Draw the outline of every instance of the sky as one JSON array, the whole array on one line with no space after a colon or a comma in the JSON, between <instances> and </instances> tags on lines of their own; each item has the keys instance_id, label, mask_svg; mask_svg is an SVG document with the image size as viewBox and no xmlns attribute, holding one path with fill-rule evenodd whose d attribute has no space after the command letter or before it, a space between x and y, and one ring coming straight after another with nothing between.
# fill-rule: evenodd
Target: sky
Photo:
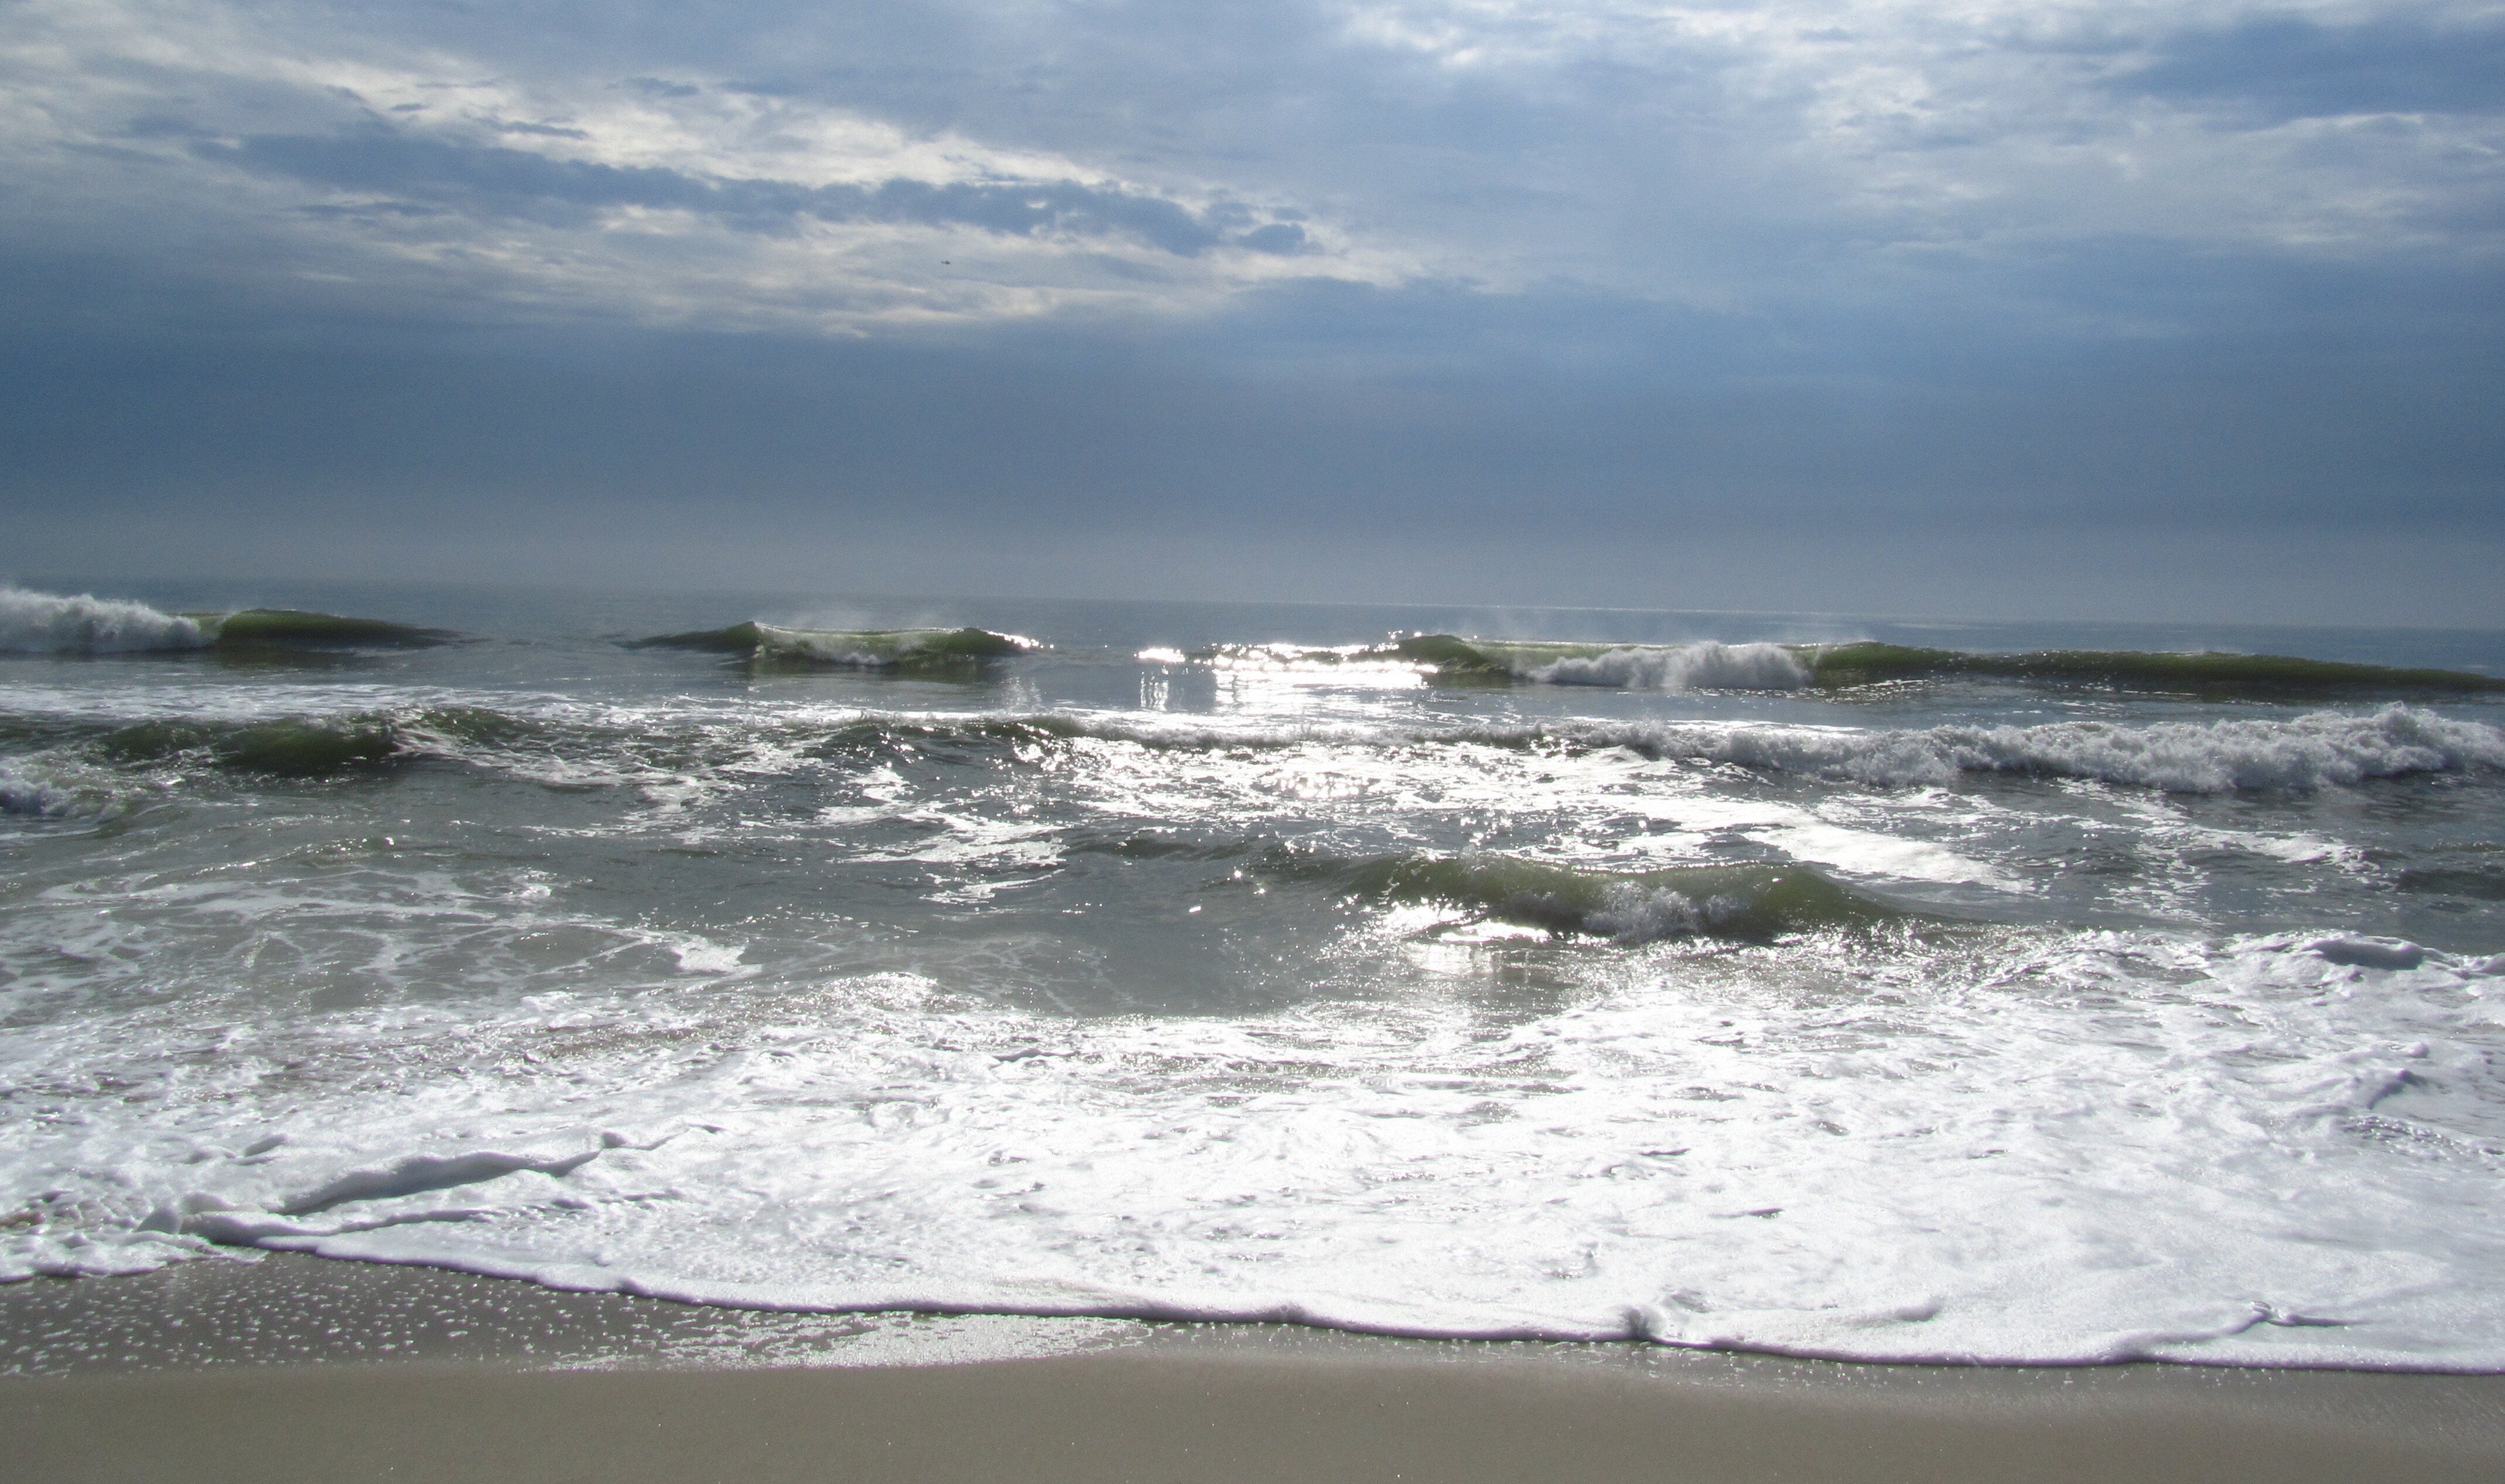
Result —
<instances>
[{"instance_id":1,"label":"sky","mask_svg":"<svg viewBox=\"0 0 2505 1484\"><path fill-rule=\"evenodd\" d=\"M371 578L942 594L1321 600L2505 626L2505 4L1800 0L1733 5L1520 0L645 4L632 0L0 0L0 481L6 576Z\"/></svg>"}]
</instances>

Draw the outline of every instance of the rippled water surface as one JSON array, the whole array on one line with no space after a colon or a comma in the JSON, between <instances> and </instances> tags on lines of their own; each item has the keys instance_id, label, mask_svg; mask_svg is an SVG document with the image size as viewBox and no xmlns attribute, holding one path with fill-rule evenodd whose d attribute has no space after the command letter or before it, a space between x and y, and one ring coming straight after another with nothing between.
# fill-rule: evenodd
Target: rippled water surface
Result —
<instances>
[{"instance_id":1,"label":"rippled water surface","mask_svg":"<svg viewBox=\"0 0 2505 1484\"><path fill-rule=\"evenodd\" d=\"M1817 647L1862 639L1963 653L2221 650L2497 674L2505 639L2474 634L1897 625L1817 617L561 596L378 589L135 592L145 610L73 613L42 593L1 604L0 1274L123 1271L276 1246L750 1305L1293 1319L1388 1332L1611 1336L1854 1357L2504 1365L2505 708L2492 690L2384 685L2195 685L1941 671L1840 684ZM234 608L313 608L459 635L261 639ZM1006 640L937 657L883 631L970 627ZM1495 668L1422 661L1410 635L1463 635Z\"/></svg>"}]
</instances>

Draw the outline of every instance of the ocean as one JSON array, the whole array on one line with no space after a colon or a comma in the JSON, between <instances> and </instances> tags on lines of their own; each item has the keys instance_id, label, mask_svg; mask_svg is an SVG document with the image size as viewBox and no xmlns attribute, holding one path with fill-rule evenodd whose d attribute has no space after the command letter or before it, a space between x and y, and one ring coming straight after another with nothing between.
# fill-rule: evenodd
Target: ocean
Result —
<instances>
[{"instance_id":1,"label":"ocean","mask_svg":"<svg viewBox=\"0 0 2505 1484\"><path fill-rule=\"evenodd\" d=\"M1919 624L1829 616L569 593L458 588L51 583L0 591L0 1278L117 1275L284 1250L760 1309L1277 1321L1392 1335L1619 1340L1854 1360L2505 1368L2505 634L2085 624Z\"/></svg>"}]
</instances>

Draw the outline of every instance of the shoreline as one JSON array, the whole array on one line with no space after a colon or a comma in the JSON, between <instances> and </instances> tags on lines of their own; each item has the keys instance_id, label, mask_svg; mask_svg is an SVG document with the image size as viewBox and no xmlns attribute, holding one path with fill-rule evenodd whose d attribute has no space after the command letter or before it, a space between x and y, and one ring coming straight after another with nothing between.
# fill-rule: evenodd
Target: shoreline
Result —
<instances>
[{"instance_id":1,"label":"shoreline","mask_svg":"<svg viewBox=\"0 0 2505 1484\"><path fill-rule=\"evenodd\" d=\"M445 1271L275 1254L258 1262L200 1261L127 1279L37 1280L0 1290L0 1417L29 1476L80 1479L362 1477L821 1479L825 1477L1103 1479L1659 1477L1711 1479L2279 1479L2304 1484L2405 1467L2416 1480L2505 1475L2505 1375L2130 1365L2060 1368L1862 1364L1641 1346L1397 1340L1274 1325L786 1314L703 1308L608 1293L568 1293Z\"/></svg>"}]
</instances>

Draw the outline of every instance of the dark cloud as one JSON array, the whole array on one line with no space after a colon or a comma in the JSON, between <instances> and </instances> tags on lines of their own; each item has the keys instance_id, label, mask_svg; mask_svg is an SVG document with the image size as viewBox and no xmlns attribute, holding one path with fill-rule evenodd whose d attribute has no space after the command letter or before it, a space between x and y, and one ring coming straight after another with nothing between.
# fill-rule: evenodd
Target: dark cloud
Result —
<instances>
[{"instance_id":1,"label":"dark cloud","mask_svg":"<svg viewBox=\"0 0 2505 1484\"><path fill-rule=\"evenodd\" d=\"M2337 26L2288 17L2254 19L2229 28L2181 31L2159 42L2154 60L2121 75L2112 85L2123 90L2190 104L2228 107L2270 121L2373 113L2487 114L2505 112L2505 21L2487 18L2449 24L2415 17L2387 17Z\"/></svg>"},{"instance_id":2,"label":"dark cloud","mask_svg":"<svg viewBox=\"0 0 2505 1484\"><path fill-rule=\"evenodd\" d=\"M873 185L808 186L783 181L710 176L664 168L558 159L525 151L372 128L328 135L255 135L233 144L202 142L193 146L198 156L339 191L461 206L474 214L566 222L617 206L689 211L750 230L774 230L801 219L969 228L1005 236L1127 237L1183 258L1232 243L1261 253L1293 254L1309 249L1303 230L1288 223L1234 230L1252 214L1238 205L1200 212L1171 199L1065 180L951 182L892 179Z\"/></svg>"}]
</instances>

